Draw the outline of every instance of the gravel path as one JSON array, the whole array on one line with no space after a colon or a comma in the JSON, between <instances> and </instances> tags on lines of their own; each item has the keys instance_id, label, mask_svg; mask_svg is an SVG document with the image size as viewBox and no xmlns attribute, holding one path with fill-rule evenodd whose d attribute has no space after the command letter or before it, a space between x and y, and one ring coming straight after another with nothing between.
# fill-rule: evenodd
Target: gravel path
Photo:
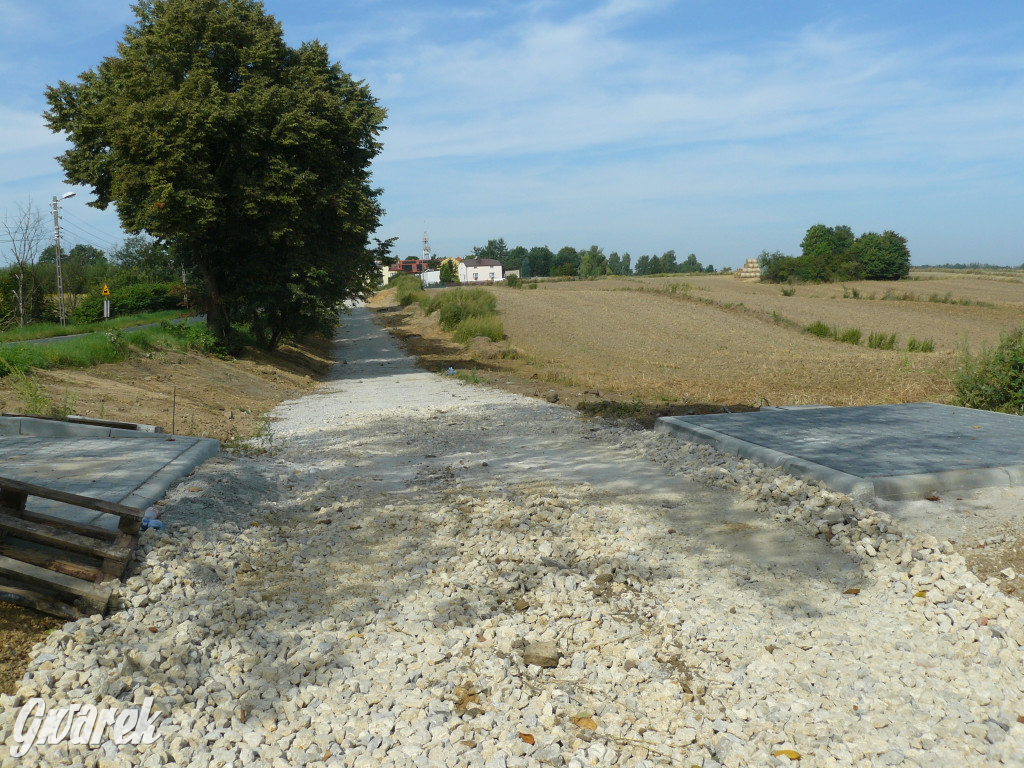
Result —
<instances>
[{"instance_id":1,"label":"gravel path","mask_svg":"<svg viewBox=\"0 0 1024 768\"><path fill-rule=\"evenodd\" d=\"M0 742L9 738L19 704L35 695L57 705L91 701L124 708L152 694L163 717L155 745L42 746L19 762L0 746L0 765L389 766L736 766L789 764L945 766L1024 765L1024 616L1020 602L977 580L947 542L901 532L891 518L819 487L667 436L581 419L566 409L418 371L358 307L342 328L335 376L319 393L281 406L264 454L213 459L168 496L165 533L147 533L137 574L121 589L122 610L67 625L39 648L18 693L0 700Z\"/></svg>"}]
</instances>

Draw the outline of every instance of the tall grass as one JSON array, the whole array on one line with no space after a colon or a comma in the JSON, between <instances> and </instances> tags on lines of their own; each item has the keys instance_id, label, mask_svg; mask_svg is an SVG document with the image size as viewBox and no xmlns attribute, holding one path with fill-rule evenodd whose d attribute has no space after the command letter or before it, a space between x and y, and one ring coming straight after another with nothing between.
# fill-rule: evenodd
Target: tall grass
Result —
<instances>
[{"instance_id":1,"label":"tall grass","mask_svg":"<svg viewBox=\"0 0 1024 768\"><path fill-rule=\"evenodd\" d=\"M428 296L424 295L420 302L425 314L430 315L437 311L439 324L443 329L454 333L454 340L463 343L476 336L484 336L494 341L500 341L504 336L503 326L496 312L496 298L491 292L478 288L456 288L435 292Z\"/></svg>"},{"instance_id":2,"label":"tall grass","mask_svg":"<svg viewBox=\"0 0 1024 768\"><path fill-rule=\"evenodd\" d=\"M425 298L426 294L423 288L422 279L415 275L400 275L391 280L390 285L396 289L396 298L403 307L415 303L420 302Z\"/></svg>"},{"instance_id":3,"label":"tall grass","mask_svg":"<svg viewBox=\"0 0 1024 768\"><path fill-rule=\"evenodd\" d=\"M891 350L895 348L896 342L896 333L888 334L872 331L869 335L868 340L868 347L875 349Z\"/></svg>"},{"instance_id":4,"label":"tall grass","mask_svg":"<svg viewBox=\"0 0 1024 768\"><path fill-rule=\"evenodd\" d=\"M453 338L456 342L464 343L475 337L482 336L494 341L501 341L504 337L503 324L497 315L483 317L477 316L464 318L456 327Z\"/></svg>"},{"instance_id":5,"label":"tall grass","mask_svg":"<svg viewBox=\"0 0 1024 768\"><path fill-rule=\"evenodd\" d=\"M995 348L984 348L974 357L965 346L953 378L955 404L967 407L1020 414L1024 414L1024 325L1011 331L1002 333L1000 341Z\"/></svg>"},{"instance_id":6,"label":"tall grass","mask_svg":"<svg viewBox=\"0 0 1024 768\"><path fill-rule=\"evenodd\" d=\"M823 338L835 340L844 343L859 345L863 333L858 329L854 328L840 329L836 326L827 324L822 321L816 321L803 329L808 333Z\"/></svg>"},{"instance_id":7,"label":"tall grass","mask_svg":"<svg viewBox=\"0 0 1024 768\"><path fill-rule=\"evenodd\" d=\"M478 288L458 288L437 292L429 297L425 297L420 302L425 314L439 313L439 323L444 330L453 331L465 318L476 317L496 316L496 297L488 291Z\"/></svg>"}]
</instances>

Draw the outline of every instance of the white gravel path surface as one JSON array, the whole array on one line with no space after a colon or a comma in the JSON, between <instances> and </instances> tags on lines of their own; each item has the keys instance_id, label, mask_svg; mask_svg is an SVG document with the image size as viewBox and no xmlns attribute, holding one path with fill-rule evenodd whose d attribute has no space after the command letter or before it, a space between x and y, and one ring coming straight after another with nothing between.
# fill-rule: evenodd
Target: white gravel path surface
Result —
<instances>
[{"instance_id":1,"label":"white gravel path surface","mask_svg":"<svg viewBox=\"0 0 1024 768\"><path fill-rule=\"evenodd\" d=\"M360 307L340 331L336 376L316 394L279 407L265 454L214 459L169 494L166 532L146 534L137 572L122 588L119 611L69 624L39 647L17 694L0 699L0 741L8 743L20 704L37 695L53 707L87 702L123 708L152 695L162 716L154 745L39 745L19 761L0 745L0 765L177 766L676 766L854 766L1024 766L1024 614L1021 603L973 577L948 542L901 531L891 518L820 487L669 437L580 418L564 408L418 371Z\"/></svg>"}]
</instances>

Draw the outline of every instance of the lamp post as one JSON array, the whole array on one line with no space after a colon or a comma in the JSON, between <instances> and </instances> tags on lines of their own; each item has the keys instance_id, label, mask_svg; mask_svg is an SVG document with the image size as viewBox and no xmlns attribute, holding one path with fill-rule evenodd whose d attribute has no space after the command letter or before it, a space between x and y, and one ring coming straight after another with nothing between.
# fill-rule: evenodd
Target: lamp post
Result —
<instances>
[{"instance_id":1,"label":"lamp post","mask_svg":"<svg viewBox=\"0 0 1024 768\"><path fill-rule=\"evenodd\" d=\"M62 326L66 324L66 316L62 274L61 257L61 249L59 219L59 213L58 209L59 201L75 196L75 192L69 192L60 197L54 196L52 202L54 219L55 239L55 255L59 321Z\"/></svg>"}]
</instances>

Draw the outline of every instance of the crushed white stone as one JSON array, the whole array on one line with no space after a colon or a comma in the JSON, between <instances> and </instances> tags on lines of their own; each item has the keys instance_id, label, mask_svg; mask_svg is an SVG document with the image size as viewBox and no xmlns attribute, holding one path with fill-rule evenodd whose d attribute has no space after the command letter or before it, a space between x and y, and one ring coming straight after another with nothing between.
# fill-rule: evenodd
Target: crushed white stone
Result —
<instances>
[{"instance_id":1,"label":"crushed white stone","mask_svg":"<svg viewBox=\"0 0 1024 768\"><path fill-rule=\"evenodd\" d=\"M283 406L267 454L214 459L171 493L166 509L167 532L145 534L136 572L120 589L118 611L67 624L39 646L17 694L0 699L0 765L285 766L735 766L791 764L781 750L794 750L806 765L986 766L1024 764L1024 612L1019 601L974 577L951 545L924 533L901 531L891 518L837 492L667 436L586 420L560 407L431 376L388 373L336 382L321 394ZM155 745L39 746L22 761L8 756L18 706L34 695L55 706L89 702L123 708L152 695L163 716ZM525 649L550 642L561 656L555 669L525 664Z\"/></svg>"}]
</instances>

